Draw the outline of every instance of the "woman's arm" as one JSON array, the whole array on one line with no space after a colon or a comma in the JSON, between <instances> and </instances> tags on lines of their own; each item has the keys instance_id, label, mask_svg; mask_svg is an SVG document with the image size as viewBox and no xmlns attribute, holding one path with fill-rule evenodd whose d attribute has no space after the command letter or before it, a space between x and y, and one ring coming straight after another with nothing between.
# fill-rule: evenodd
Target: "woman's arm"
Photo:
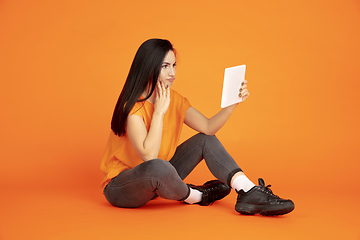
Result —
<instances>
[{"instance_id":1,"label":"woman's arm","mask_svg":"<svg viewBox=\"0 0 360 240\"><path fill-rule=\"evenodd\" d=\"M214 135L226 122L238 104L235 104L222 109L218 113L209 119L207 118L193 107L191 107L187 110L184 121L186 125L199 132L201 132L207 135ZM246 100L249 95L248 89L247 91L246 86L247 81L245 79L244 83L240 89L239 96L242 97L242 103Z\"/></svg>"},{"instance_id":2,"label":"woman's arm","mask_svg":"<svg viewBox=\"0 0 360 240\"><path fill-rule=\"evenodd\" d=\"M207 135L215 135L216 132L223 126L230 116L234 110L236 106L237 105L232 105L230 106L222 109L215 115L211 118L209 119L207 118L193 107L191 107L187 110L184 123L189 126L191 128L199 132L203 133Z\"/></svg>"},{"instance_id":3,"label":"woman's arm","mask_svg":"<svg viewBox=\"0 0 360 240\"><path fill-rule=\"evenodd\" d=\"M134 115L129 115L127 119L126 125L128 137L132 145L140 158L146 161L157 158L160 150L162 134L163 124L163 118L169 106L170 102L170 89L165 89L164 85L158 82L156 93L156 97L154 105L154 111L151 122L149 132L146 128L143 120L140 116Z\"/></svg>"}]
</instances>

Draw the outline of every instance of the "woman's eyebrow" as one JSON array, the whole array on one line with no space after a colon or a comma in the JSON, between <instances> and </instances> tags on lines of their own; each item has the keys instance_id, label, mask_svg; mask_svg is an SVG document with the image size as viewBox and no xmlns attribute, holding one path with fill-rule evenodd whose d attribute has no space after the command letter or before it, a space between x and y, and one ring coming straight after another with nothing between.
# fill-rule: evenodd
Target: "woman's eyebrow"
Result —
<instances>
[{"instance_id":1,"label":"woman's eyebrow","mask_svg":"<svg viewBox=\"0 0 360 240\"><path fill-rule=\"evenodd\" d=\"M163 62L163 64L170 65L172 64L168 62ZM176 64L176 63L177 62L173 63Z\"/></svg>"}]
</instances>

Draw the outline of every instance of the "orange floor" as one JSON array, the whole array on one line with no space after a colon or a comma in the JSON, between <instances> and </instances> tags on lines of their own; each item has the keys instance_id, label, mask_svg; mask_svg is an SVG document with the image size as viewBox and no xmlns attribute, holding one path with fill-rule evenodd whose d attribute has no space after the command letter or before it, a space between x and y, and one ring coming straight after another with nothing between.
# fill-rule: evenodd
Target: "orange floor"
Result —
<instances>
[{"instance_id":1,"label":"orange floor","mask_svg":"<svg viewBox=\"0 0 360 240\"><path fill-rule=\"evenodd\" d=\"M195 205L191 206L159 198L138 209L121 209L110 206L104 199L97 189L83 189L80 193L73 190L49 189L29 189L20 195L19 189L7 190L2 194L1 227L0 239L9 240L34 239L38 240L47 239L170 239L230 239L234 237L238 239L342 239L351 240L360 239L359 225L359 196L340 196L331 192L308 192L298 189L286 193L296 202L296 207L293 212L285 216L277 217L245 216L237 214L234 209L235 193L233 192L226 198L213 204L212 206L202 207Z\"/></svg>"},{"instance_id":2,"label":"orange floor","mask_svg":"<svg viewBox=\"0 0 360 240\"><path fill-rule=\"evenodd\" d=\"M314 239L359 240L360 164L359 140L360 132L360 74L359 67L360 45L360 0L329 1L325 0L259 1L178 0L172 1L151 0L120 1L78 0L53 1L43 0L0 0L0 240L87 239L179 239L184 240L233 239ZM209 118L220 110L224 68L246 63L246 78L250 95L249 100L239 106L217 135L226 148L253 182L258 176L264 178L267 184L272 184L275 194L293 199L297 207L291 214L281 217L241 216L234 211L235 193L209 207L194 206L158 199L139 209L120 209L110 206L97 188L102 178L99 167L110 129L111 115L137 49L144 40L155 37L172 40L178 54L178 67L174 89L189 99L190 104ZM189 177L188 182L199 184L210 178L207 172L201 170ZM187 128L183 128L182 141L194 134Z\"/></svg>"}]
</instances>

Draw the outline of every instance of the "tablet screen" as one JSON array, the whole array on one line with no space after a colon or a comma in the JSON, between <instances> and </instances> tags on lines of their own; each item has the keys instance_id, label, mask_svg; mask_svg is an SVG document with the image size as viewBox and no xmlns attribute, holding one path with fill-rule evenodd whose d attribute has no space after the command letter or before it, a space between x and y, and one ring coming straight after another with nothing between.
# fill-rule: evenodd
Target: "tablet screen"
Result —
<instances>
[{"instance_id":1,"label":"tablet screen","mask_svg":"<svg viewBox=\"0 0 360 240\"><path fill-rule=\"evenodd\" d=\"M221 109L226 107L242 101L241 97L239 97L239 90L241 86L241 84L244 80L245 79L245 75L246 65L241 65L233 67L227 68L225 70L223 86L221 105Z\"/></svg>"}]
</instances>

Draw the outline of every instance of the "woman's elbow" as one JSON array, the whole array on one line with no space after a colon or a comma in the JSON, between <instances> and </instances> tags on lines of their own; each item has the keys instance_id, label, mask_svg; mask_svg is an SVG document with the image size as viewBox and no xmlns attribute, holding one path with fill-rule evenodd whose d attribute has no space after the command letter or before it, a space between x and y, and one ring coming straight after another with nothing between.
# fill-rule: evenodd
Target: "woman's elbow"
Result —
<instances>
[{"instance_id":1,"label":"woman's elbow","mask_svg":"<svg viewBox=\"0 0 360 240\"><path fill-rule=\"evenodd\" d=\"M204 133L205 135L212 136L216 134L216 132L207 132L209 133Z\"/></svg>"},{"instance_id":2,"label":"woman's elbow","mask_svg":"<svg viewBox=\"0 0 360 240\"><path fill-rule=\"evenodd\" d=\"M158 157L158 155L156 154L143 154L140 156L143 161L147 161L151 160L159 158Z\"/></svg>"},{"instance_id":3,"label":"woman's elbow","mask_svg":"<svg viewBox=\"0 0 360 240\"><path fill-rule=\"evenodd\" d=\"M212 129L207 129L201 132L203 133L203 134L211 136L215 135L217 131L211 130Z\"/></svg>"}]
</instances>

